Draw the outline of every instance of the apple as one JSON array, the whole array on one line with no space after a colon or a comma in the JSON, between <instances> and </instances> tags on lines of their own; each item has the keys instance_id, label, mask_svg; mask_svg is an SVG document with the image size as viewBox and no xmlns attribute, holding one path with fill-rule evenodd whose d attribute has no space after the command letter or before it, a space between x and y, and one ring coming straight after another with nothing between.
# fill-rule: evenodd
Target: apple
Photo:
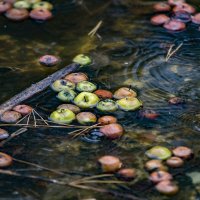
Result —
<instances>
[{"instance_id":1,"label":"apple","mask_svg":"<svg viewBox=\"0 0 200 200\"><path fill-rule=\"evenodd\" d=\"M82 92L76 96L74 100L74 102L78 107L83 108L92 108L96 106L99 101L99 99L97 95L89 92Z\"/></svg>"},{"instance_id":2,"label":"apple","mask_svg":"<svg viewBox=\"0 0 200 200\"><path fill-rule=\"evenodd\" d=\"M81 111L79 107L75 105L71 104L62 104L58 106L57 109L68 109L75 113L76 114L80 112Z\"/></svg>"},{"instance_id":3,"label":"apple","mask_svg":"<svg viewBox=\"0 0 200 200\"><path fill-rule=\"evenodd\" d=\"M179 188L176 184L169 180L164 180L166 181L162 181L158 183L155 187L157 191L165 195L167 195L171 196L177 194L179 192Z\"/></svg>"},{"instance_id":4,"label":"apple","mask_svg":"<svg viewBox=\"0 0 200 200\"><path fill-rule=\"evenodd\" d=\"M76 90L78 90L80 92L92 92L96 90L97 88L97 86L91 82L87 81L83 81L78 83L77 82Z\"/></svg>"},{"instance_id":5,"label":"apple","mask_svg":"<svg viewBox=\"0 0 200 200\"><path fill-rule=\"evenodd\" d=\"M97 120L96 116L92 113L90 112L82 112L76 115L76 117L77 121L81 124L86 125L91 124L96 122Z\"/></svg>"},{"instance_id":6,"label":"apple","mask_svg":"<svg viewBox=\"0 0 200 200\"><path fill-rule=\"evenodd\" d=\"M5 130L0 128L0 140L3 140L8 138L9 136L8 132Z\"/></svg>"},{"instance_id":7,"label":"apple","mask_svg":"<svg viewBox=\"0 0 200 200\"><path fill-rule=\"evenodd\" d=\"M31 4L34 4L40 2L42 0L25 0Z\"/></svg>"},{"instance_id":8,"label":"apple","mask_svg":"<svg viewBox=\"0 0 200 200\"><path fill-rule=\"evenodd\" d=\"M120 169L117 173L117 177L122 180L127 181L131 181L132 180L137 176L136 169L132 168L123 168L125 169Z\"/></svg>"},{"instance_id":9,"label":"apple","mask_svg":"<svg viewBox=\"0 0 200 200\"><path fill-rule=\"evenodd\" d=\"M169 169L164 165L163 164L161 160L152 159L154 160L150 160L145 163L145 169L148 171L155 171L159 170L163 171L167 171Z\"/></svg>"},{"instance_id":10,"label":"apple","mask_svg":"<svg viewBox=\"0 0 200 200\"><path fill-rule=\"evenodd\" d=\"M117 123L117 118L112 116L103 116L98 119L98 123L100 123L102 125L106 125L114 123Z\"/></svg>"},{"instance_id":11,"label":"apple","mask_svg":"<svg viewBox=\"0 0 200 200\"><path fill-rule=\"evenodd\" d=\"M60 123L69 124L75 119L75 115L71 110L67 109L59 109L51 113L50 118L53 122Z\"/></svg>"},{"instance_id":12,"label":"apple","mask_svg":"<svg viewBox=\"0 0 200 200\"><path fill-rule=\"evenodd\" d=\"M149 179L154 183L158 183L162 181L171 180L173 179L172 175L169 173L165 171L158 170L150 174L150 178Z\"/></svg>"},{"instance_id":13,"label":"apple","mask_svg":"<svg viewBox=\"0 0 200 200\"><path fill-rule=\"evenodd\" d=\"M131 88L123 87L121 88L119 88L116 92L115 90L114 97L116 99L120 99L128 97L136 97L137 95L137 93L133 90Z\"/></svg>"},{"instance_id":14,"label":"apple","mask_svg":"<svg viewBox=\"0 0 200 200\"><path fill-rule=\"evenodd\" d=\"M183 166L184 162L183 159L182 159L178 157L173 156L173 157L170 158L166 160L166 164L170 167L176 168L179 167Z\"/></svg>"},{"instance_id":15,"label":"apple","mask_svg":"<svg viewBox=\"0 0 200 200\"><path fill-rule=\"evenodd\" d=\"M56 91L54 92L59 92L64 90L67 89L73 89L71 90L75 89L75 84L70 81L62 79L58 80L56 80L51 86L52 90Z\"/></svg>"},{"instance_id":16,"label":"apple","mask_svg":"<svg viewBox=\"0 0 200 200\"><path fill-rule=\"evenodd\" d=\"M104 156L98 159L98 163L100 164L102 171L107 173L110 172L108 173L112 172L116 172L118 170L122 167L122 163L119 158L113 156L107 155L105 156Z\"/></svg>"},{"instance_id":17,"label":"apple","mask_svg":"<svg viewBox=\"0 0 200 200\"><path fill-rule=\"evenodd\" d=\"M40 2L34 3L32 7L34 9L41 9L52 10L53 9L53 5L50 3L46 1L42 1Z\"/></svg>"},{"instance_id":18,"label":"apple","mask_svg":"<svg viewBox=\"0 0 200 200\"><path fill-rule=\"evenodd\" d=\"M22 0L15 2L13 6L15 7L13 8L22 9L28 9L32 6L31 5L29 2Z\"/></svg>"},{"instance_id":19,"label":"apple","mask_svg":"<svg viewBox=\"0 0 200 200\"><path fill-rule=\"evenodd\" d=\"M120 138L123 134L124 132L123 128L120 124L114 123L112 124L104 125L104 126L100 128L100 132L101 132L108 138L112 140Z\"/></svg>"},{"instance_id":20,"label":"apple","mask_svg":"<svg viewBox=\"0 0 200 200\"><path fill-rule=\"evenodd\" d=\"M0 167L2 168L3 167L7 167L11 165L13 161L12 157L7 154L0 152Z\"/></svg>"},{"instance_id":21,"label":"apple","mask_svg":"<svg viewBox=\"0 0 200 200\"><path fill-rule=\"evenodd\" d=\"M103 112L112 112L116 111L118 107L115 101L114 101L110 99L106 99L102 101L100 101L97 105L97 109Z\"/></svg>"},{"instance_id":22,"label":"apple","mask_svg":"<svg viewBox=\"0 0 200 200\"><path fill-rule=\"evenodd\" d=\"M193 153L192 149L185 146L179 146L177 147L172 151L175 156L185 159L187 159L191 157Z\"/></svg>"},{"instance_id":23,"label":"apple","mask_svg":"<svg viewBox=\"0 0 200 200\"><path fill-rule=\"evenodd\" d=\"M113 95L110 91L101 89L99 89L94 92L99 98L104 99L110 99L114 96Z\"/></svg>"},{"instance_id":24,"label":"apple","mask_svg":"<svg viewBox=\"0 0 200 200\"><path fill-rule=\"evenodd\" d=\"M167 148L162 146L155 146L153 147L147 151L146 152L145 154L150 158L153 159L165 160L171 157L172 156L172 152Z\"/></svg>"},{"instance_id":25,"label":"apple","mask_svg":"<svg viewBox=\"0 0 200 200\"><path fill-rule=\"evenodd\" d=\"M75 56L73 60L73 62L77 63L83 66L88 65L92 63L91 58L83 54L78 54L80 55Z\"/></svg>"},{"instance_id":26,"label":"apple","mask_svg":"<svg viewBox=\"0 0 200 200\"><path fill-rule=\"evenodd\" d=\"M76 91L75 93L74 91L70 89L65 89L67 90L64 90L58 93L57 98L62 101L67 102L69 102L73 100L77 94L76 95Z\"/></svg>"},{"instance_id":27,"label":"apple","mask_svg":"<svg viewBox=\"0 0 200 200\"><path fill-rule=\"evenodd\" d=\"M132 111L137 109L141 107L142 106L142 102L138 99L133 97L126 97L128 98L124 98L117 101L117 104L121 110L128 111Z\"/></svg>"},{"instance_id":28,"label":"apple","mask_svg":"<svg viewBox=\"0 0 200 200\"><path fill-rule=\"evenodd\" d=\"M22 116L19 112L13 111L7 111L3 113L0 120L3 122L10 123L16 123Z\"/></svg>"},{"instance_id":29,"label":"apple","mask_svg":"<svg viewBox=\"0 0 200 200\"><path fill-rule=\"evenodd\" d=\"M79 72L75 72L77 73L72 73L65 76L64 79L72 82L76 84L82 81L87 81L88 79L87 75L83 73Z\"/></svg>"},{"instance_id":30,"label":"apple","mask_svg":"<svg viewBox=\"0 0 200 200\"><path fill-rule=\"evenodd\" d=\"M19 105L18 105L12 108L12 110L13 110L21 114L21 115L25 115L30 114L33 110L34 109L30 106L23 104Z\"/></svg>"}]
</instances>

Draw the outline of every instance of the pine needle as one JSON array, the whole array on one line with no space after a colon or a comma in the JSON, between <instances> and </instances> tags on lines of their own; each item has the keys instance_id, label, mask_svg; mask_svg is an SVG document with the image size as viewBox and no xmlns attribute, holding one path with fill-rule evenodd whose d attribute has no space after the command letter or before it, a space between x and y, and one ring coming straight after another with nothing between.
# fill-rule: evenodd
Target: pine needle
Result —
<instances>
[{"instance_id":1,"label":"pine needle","mask_svg":"<svg viewBox=\"0 0 200 200\"><path fill-rule=\"evenodd\" d=\"M182 43L178 45L175 49L174 51L173 48L175 45L173 44L171 45L168 51L166 56L165 60L167 63L169 59L180 49L183 44L184 43Z\"/></svg>"},{"instance_id":2,"label":"pine needle","mask_svg":"<svg viewBox=\"0 0 200 200\"><path fill-rule=\"evenodd\" d=\"M103 22L102 20L100 21L99 21L95 27L88 33L88 36L92 37L96 36L94 35L97 34L97 32L101 26ZM98 33L98 37L102 37L99 35Z\"/></svg>"}]
</instances>

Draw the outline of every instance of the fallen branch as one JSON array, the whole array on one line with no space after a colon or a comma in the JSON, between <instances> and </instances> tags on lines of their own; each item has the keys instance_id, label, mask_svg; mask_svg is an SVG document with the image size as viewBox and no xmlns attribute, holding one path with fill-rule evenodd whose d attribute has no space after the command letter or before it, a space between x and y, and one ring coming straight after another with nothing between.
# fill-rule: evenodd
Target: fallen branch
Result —
<instances>
[{"instance_id":1,"label":"fallen branch","mask_svg":"<svg viewBox=\"0 0 200 200\"><path fill-rule=\"evenodd\" d=\"M4 139L1 143L0 141L0 147L2 147L8 142L14 138L27 131L27 128L22 128L18 130L11 134L10 137L8 137L5 141Z\"/></svg>"},{"instance_id":2,"label":"fallen branch","mask_svg":"<svg viewBox=\"0 0 200 200\"><path fill-rule=\"evenodd\" d=\"M23 91L13 97L4 103L0 105L0 118L4 112L9 110L13 108L15 106L26 100L36 94L43 91L44 90L56 80L61 78L66 75L78 69L79 68L79 64L74 63L70 65L69 65L40 81L35 84L33 84L29 87Z\"/></svg>"},{"instance_id":3,"label":"fallen branch","mask_svg":"<svg viewBox=\"0 0 200 200\"><path fill-rule=\"evenodd\" d=\"M40 176L31 175L21 174L17 172L9 170L4 170L0 169L0 174L9 175L9 176L22 177L37 180L44 181L50 183L66 186L74 187L75 188L87 190L94 191L102 193L106 193L112 195L124 198L134 200L145 200L147 199L137 197L131 194L125 194L108 189L99 188L95 186L96 187L86 185L78 184L72 181L73 182L68 182L62 181L55 179L51 179L46 177ZM98 181L100 180L96 180L96 183L100 182ZM103 184L105 184L104 182Z\"/></svg>"}]
</instances>

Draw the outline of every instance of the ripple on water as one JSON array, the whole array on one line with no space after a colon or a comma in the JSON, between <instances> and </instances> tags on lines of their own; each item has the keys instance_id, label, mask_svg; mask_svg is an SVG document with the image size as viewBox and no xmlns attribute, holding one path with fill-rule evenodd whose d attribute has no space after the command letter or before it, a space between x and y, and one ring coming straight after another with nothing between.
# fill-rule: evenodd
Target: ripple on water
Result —
<instances>
[{"instance_id":1,"label":"ripple on water","mask_svg":"<svg viewBox=\"0 0 200 200\"><path fill-rule=\"evenodd\" d=\"M112 51L113 54L118 54L113 58L125 63L119 70L115 70L114 73L110 74L110 80L113 80L113 86L119 85L123 83L129 83L134 86L141 86L139 97L143 100L145 109L152 109L159 113L160 115L159 119L154 122L159 124L164 128L168 128L171 130L181 128L181 123L178 118L183 115L183 113L188 112L188 108L194 107L194 102L199 102L199 81L200 67L199 69L200 62L198 56L200 53L200 48L199 44L200 38L196 37L195 38L193 33L189 40L183 33L180 33L180 38L177 39L176 34L166 33L167 32L161 34L157 33L150 38L138 43L130 38L126 40L127 49L126 47ZM169 97L178 96L182 98L186 101L186 104L174 106L168 103ZM175 44L174 48L181 44L182 43L181 47L166 63L166 56L169 49L172 44ZM130 52L131 45L135 48L134 52ZM129 125L131 120L127 120ZM118 78L115 82L116 76ZM111 55L111 60L113 59Z\"/></svg>"}]
</instances>

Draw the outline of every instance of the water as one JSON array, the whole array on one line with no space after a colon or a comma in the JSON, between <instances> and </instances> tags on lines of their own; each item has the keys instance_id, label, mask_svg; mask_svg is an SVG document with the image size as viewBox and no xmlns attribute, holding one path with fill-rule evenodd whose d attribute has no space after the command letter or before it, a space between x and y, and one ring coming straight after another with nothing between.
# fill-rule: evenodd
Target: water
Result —
<instances>
[{"instance_id":1,"label":"water","mask_svg":"<svg viewBox=\"0 0 200 200\"><path fill-rule=\"evenodd\" d=\"M128 185L109 186L116 191L154 200L161 199L177 199L185 200L198 198L199 184L194 185L190 177L185 173L199 172L198 166L200 162L198 155L199 151L200 112L199 107L200 100L199 85L200 63L199 59L200 51L199 45L200 41L200 33L197 26L189 24L186 31L175 33L168 32L161 28L150 25L149 20L152 14L151 6L154 2L142 0L132 1L124 1L123 5L113 5L105 1L86 1L82 4L61 0L55 3L55 18L47 23L36 23L30 20L18 23L11 22L2 17L0 23L1 28L0 33L1 46L0 51L0 72L1 94L0 102L4 101L28 86L70 63L73 56L79 53L90 53L95 63L91 68L81 70L90 74L91 80L112 91L119 87L132 85L139 93L139 98L143 101L145 109L153 109L161 115L154 121L139 117L139 112L124 113L119 111L114 114L125 127L126 133L120 140L112 141L102 140L98 143L92 143L82 138L70 139L66 131L55 129L32 129L10 142L3 150L17 158L40 164L54 169L79 173L79 176L73 174L60 178L68 181L79 178L83 175L99 173L96 162L99 157L108 153L120 157L126 167L135 167L138 171L137 183L133 182ZM166 197L157 193L146 179L148 175L143 169L146 159L144 152L154 145L163 145L170 148L180 145L186 145L194 149L195 157L186 163L182 169L172 170L173 174L184 172L174 177L179 184L180 192L174 197ZM82 190L78 190L68 187L32 180L5 176L1 176L1 189L0 193L2 199L42 199L46 200L83 199L95 198L100 199L123 199L120 197L115 197L105 194ZM36 97L26 102L34 106L37 104L37 110L46 116L60 104L53 94L47 91L47 94ZM38 65L37 58L46 53L58 55L62 58L62 62L59 66L48 68ZM54 174L40 171L19 163L15 163L10 169L19 170L23 173L47 176L53 178ZM101 19L104 23L98 33L102 38L91 39L86 35ZM165 58L170 45L174 44L177 46L183 43L179 51L166 62ZM183 105L172 106L168 104L168 99L172 96L179 96L187 102ZM198 7L198 1L189 1ZM12 132L15 128L7 128Z\"/></svg>"}]
</instances>

